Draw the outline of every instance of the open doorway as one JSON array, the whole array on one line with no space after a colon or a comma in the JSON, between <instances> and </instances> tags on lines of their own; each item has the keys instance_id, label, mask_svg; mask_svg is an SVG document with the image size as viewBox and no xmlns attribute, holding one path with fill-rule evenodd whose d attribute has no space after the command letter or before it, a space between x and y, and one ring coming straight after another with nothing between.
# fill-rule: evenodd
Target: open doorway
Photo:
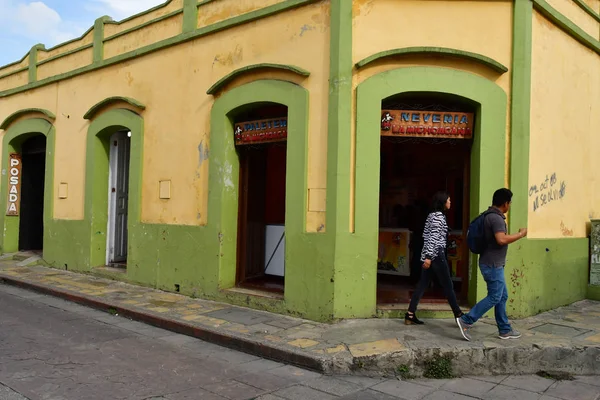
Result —
<instances>
[{"instance_id":1,"label":"open doorway","mask_svg":"<svg viewBox=\"0 0 600 400\"><path fill-rule=\"evenodd\" d=\"M465 239L469 218L470 153L473 133L474 105L462 98L432 94L406 93L382 101L379 242L377 292L377 304L409 303L422 269L420 258L423 242L422 234L433 196L437 191L447 191L452 201L452 207L446 215L449 228L447 255L455 290L459 300L466 300L468 279L468 250ZM422 302L445 303L446 299L438 282L434 279L431 286L422 298Z\"/></svg>"},{"instance_id":2,"label":"open doorway","mask_svg":"<svg viewBox=\"0 0 600 400\"><path fill-rule=\"evenodd\" d=\"M21 186L20 212L19 229L19 251L37 251L41 252L43 248L44 224L44 204L45 182L46 150L46 137L41 134L26 139L21 146L22 177Z\"/></svg>"},{"instance_id":3,"label":"open doorway","mask_svg":"<svg viewBox=\"0 0 600 400\"><path fill-rule=\"evenodd\" d=\"M238 286L279 293L284 292L285 264L285 213L286 191L287 129L287 106L270 103L259 103L236 111L234 131L236 147L239 156L240 168L238 227L238 260L236 280Z\"/></svg>"},{"instance_id":4,"label":"open doorway","mask_svg":"<svg viewBox=\"0 0 600 400\"><path fill-rule=\"evenodd\" d=\"M126 268L127 263L128 235L128 214L129 180L131 131L123 130L112 135L110 139L109 162L109 182L108 187L109 191L108 212L107 258L107 265L113 267Z\"/></svg>"}]
</instances>

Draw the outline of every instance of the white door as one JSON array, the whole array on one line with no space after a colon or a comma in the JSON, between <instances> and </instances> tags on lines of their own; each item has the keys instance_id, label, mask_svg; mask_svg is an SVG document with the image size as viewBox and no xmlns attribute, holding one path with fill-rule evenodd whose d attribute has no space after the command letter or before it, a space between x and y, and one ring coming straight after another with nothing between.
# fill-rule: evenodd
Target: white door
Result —
<instances>
[{"instance_id":1,"label":"white door","mask_svg":"<svg viewBox=\"0 0 600 400\"><path fill-rule=\"evenodd\" d=\"M130 139L128 131L121 131L112 136L110 142L110 162L109 185L109 213L108 240L107 247L108 251L107 264L113 264L126 263L127 257L127 230L129 175L130 153Z\"/></svg>"}]
</instances>

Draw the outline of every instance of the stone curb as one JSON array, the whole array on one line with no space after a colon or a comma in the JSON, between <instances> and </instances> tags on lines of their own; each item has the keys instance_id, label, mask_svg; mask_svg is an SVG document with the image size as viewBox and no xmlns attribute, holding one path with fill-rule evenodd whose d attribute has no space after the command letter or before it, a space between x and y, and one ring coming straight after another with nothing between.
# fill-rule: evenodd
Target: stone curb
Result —
<instances>
[{"instance_id":1,"label":"stone curb","mask_svg":"<svg viewBox=\"0 0 600 400\"><path fill-rule=\"evenodd\" d=\"M203 340L254 355L310 369L327 374L350 374L370 376L395 375L398 371L399 366L406 366L412 375L416 377L422 376L427 362L444 356L451 360L454 374L460 376L533 374L540 371L563 372L580 375L600 375L600 346L574 346L568 347L544 346L543 343L516 347L461 347L435 346L414 349L406 348L381 354L355 357L351 355L321 355L298 351L287 346L281 346L276 343L258 340L244 335L194 325L111 303L65 289L58 289L27 280L5 275L0 273L0 282L60 298L106 312L115 312L122 316L157 327Z\"/></svg>"}]
</instances>

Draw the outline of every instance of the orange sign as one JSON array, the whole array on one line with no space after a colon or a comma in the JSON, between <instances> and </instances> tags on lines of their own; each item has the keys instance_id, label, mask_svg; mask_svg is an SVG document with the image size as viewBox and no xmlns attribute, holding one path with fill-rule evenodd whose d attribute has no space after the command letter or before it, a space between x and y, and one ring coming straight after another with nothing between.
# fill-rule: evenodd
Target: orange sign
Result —
<instances>
[{"instance_id":1,"label":"orange sign","mask_svg":"<svg viewBox=\"0 0 600 400\"><path fill-rule=\"evenodd\" d=\"M439 138L470 139L473 135L473 122L474 114L470 113L452 112L420 111L396 110L383 110L381 116L381 136L422 137Z\"/></svg>"},{"instance_id":2,"label":"orange sign","mask_svg":"<svg viewBox=\"0 0 600 400\"><path fill-rule=\"evenodd\" d=\"M262 143L283 141L287 140L287 117L253 121L248 122L236 123L234 129L235 145L242 145Z\"/></svg>"},{"instance_id":3,"label":"orange sign","mask_svg":"<svg viewBox=\"0 0 600 400\"><path fill-rule=\"evenodd\" d=\"M9 155L8 169L8 194L7 211L6 215L13 216L19 216L20 201L21 177L22 166L21 155L13 153Z\"/></svg>"}]
</instances>

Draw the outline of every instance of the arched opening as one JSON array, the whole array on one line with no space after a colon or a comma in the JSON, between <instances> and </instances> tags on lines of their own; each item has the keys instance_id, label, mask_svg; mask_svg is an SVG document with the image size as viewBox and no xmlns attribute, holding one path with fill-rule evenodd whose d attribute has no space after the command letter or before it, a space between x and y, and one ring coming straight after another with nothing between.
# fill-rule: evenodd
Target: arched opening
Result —
<instances>
[{"instance_id":1,"label":"arched opening","mask_svg":"<svg viewBox=\"0 0 600 400\"><path fill-rule=\"evenodd\" d=\"M21 143L19 153L11 156L9 162L10 167L9 188L9 205L7 214L19 215L19 238L18 247L19 251L31 251L42 252L43 248L44 228L44 211L46 156L46 137L42 134L34 134ZM11 172L20 167L20 177Z\"/></svg>"},{"instance_id":2,"label":"arched opening","mask_svg":"<svg viewBox=\"0 0 600 400\"><path fill-rule=\"evenodd\" d=\"M422 270L421 254L423 247L423 232L426 218L431 209L431 199L437 191L444 191L449 194L452 205L446 215L449 228L447 247L447 257L453 284L459 300L466 301L468 295L469 255L465 238L470 216L470 164L477 106L475 102L456 95L428 92L407 92L385 98L381 103L379 222L377 286L377 304L406 303L410 301ZM435 279L423 297L422 302L438 303L446 301L441 285Z\"/></svg>"},{"instance_id":3,"label":"arched opening","mask_svg":"<svg viewBox=\"0 0 600 400\"><path fill-rule=\"evenodd\" d=\"M236 281L239 286L280 293L284 291L285 263L286 184L287 144L287 126L288 108L284 105L267 102L260 102L239 107L229 114L234 128L234 140L239 161L238 235Z\"/></svg>"}]
</instances>

